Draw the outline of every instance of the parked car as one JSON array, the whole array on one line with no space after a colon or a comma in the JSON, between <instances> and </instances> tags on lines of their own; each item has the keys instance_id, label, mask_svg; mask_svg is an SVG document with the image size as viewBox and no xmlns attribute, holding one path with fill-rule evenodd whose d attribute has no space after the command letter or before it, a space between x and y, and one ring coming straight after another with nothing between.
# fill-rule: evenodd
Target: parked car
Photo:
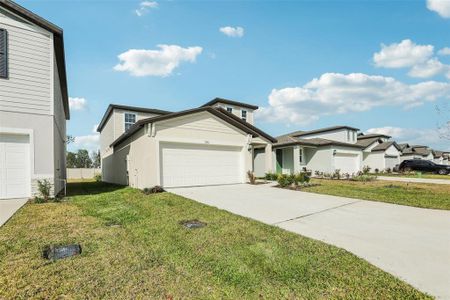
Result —
<instances>
[{"instance_id":1,"label":"parked car","mask_svg":"<svg viewBox=\"0 0 450 300\"><path fill-rule=\"evenodd\" d=\"M449 174L450 172L450 166L448 165L442 165L426 160L414 159L416 160L406 160L401 163L398 170L402 172L417 171L435 173L441 174L442 175Z\"/></svg>"}]
</instances>

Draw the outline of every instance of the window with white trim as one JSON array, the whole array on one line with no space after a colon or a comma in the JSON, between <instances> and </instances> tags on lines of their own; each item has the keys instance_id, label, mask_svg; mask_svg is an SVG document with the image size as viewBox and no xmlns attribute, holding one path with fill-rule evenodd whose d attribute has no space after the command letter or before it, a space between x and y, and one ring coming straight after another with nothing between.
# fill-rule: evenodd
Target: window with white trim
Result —
<instances>
[{"instance_id":1,"label":"window with white trim","mask_svg":"<svg viewBox=\"0 0 450 300\"><path fill-rule=\"evenodd\" d=\"M241 119L245 121L247 121L247 111L245 110L241 110Z\"/></svg>"},{"instance_id":2,"label":"window with white trim","mask_svg":"<svg viewBox=\"0 0 450 300\"><path fill-rule=\"evenodd\" d=\"M233 108L231 107L226 107L227 112L232 113L233 112Z\"/></svg>"},{"instance_id":3,"label":"window with white trim","mask_svg":"<svg viewBox=\"0 0 450 300\"><path fill-rule=\"evenodd\" d=\"M304 153L303 148L299 148L299 163L302 164L304 163Z\"/></svg>"},{"instance_id":4,"label":"window with white trim","mask_svg":"<svg viewBox=\"0 0 450 300\"><path fill-rule=\"evenodd\" d=\"M350 141L350 132L351 131L347 130L347 141Z\"/></svg>"},{"instance_id":5,"label":"window with white trim","mask_svg":"<svg viewBox=\"0 0 450 300\"><path fill-rule=\"evenodd\" d=\"M125 113L124 118L124 127L125 131L128 131L132 125L134 125L136 121L136 114L132 113Z\"/></svg>"}]
</instances>

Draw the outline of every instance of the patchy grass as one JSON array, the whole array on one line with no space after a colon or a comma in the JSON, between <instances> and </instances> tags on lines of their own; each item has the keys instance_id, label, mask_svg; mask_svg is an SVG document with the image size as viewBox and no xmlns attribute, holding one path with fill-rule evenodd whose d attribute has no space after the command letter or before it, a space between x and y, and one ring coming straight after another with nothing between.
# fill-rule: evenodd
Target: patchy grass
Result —
<instances>
[{"instance_id":1,"label":"patchy grass","mask_svg":"<svg viewBox=\"0 0 450 300\"><path fill-rule=\"evenodd\" d=\"M344 250L270 226L254 221L168 193L145 195L137 190L93 182L68 184L69 197L63 203L27 204L4 226L0 228L0 298L103 298L126 299L134 298L221 299L323 299L328 298L377 299L415 299L430 298L407 284L360 259ZM84 252L79 256L53 262L49 262L40 257L44 245L54 244L81 243ZM191 230L184 228L178 222L190 219L196 219L207 223L207 227Z\"/></svg>"},{"instance_id":2,"label":"patchy grass","mask_svg":"<svg viewBox=\"0 0 450 300\"><path fill-rule=\"evenodd\" d=\"M416 178L435 179L443 179L450 180L450 175L442 175L430 173L425 173L419 174L415 173L409 174L403 174L385 173L380 173L375 175L380 176L396 177L407 178Z\"/></svg>"},{"instance_id":3,"label":"patchy grass","mask_svg":"<svg viewBox=\"0 0 450 300\"><path fill-rule=\"evenodd\" d=\"M429 208L450 210L450 185L429 184L383 181L361 182L338 180L313 179L312 182L321 184L317 186L303 188L302 191L325 194L377 201L424 208Z\"/></svg>"}]
</instances>

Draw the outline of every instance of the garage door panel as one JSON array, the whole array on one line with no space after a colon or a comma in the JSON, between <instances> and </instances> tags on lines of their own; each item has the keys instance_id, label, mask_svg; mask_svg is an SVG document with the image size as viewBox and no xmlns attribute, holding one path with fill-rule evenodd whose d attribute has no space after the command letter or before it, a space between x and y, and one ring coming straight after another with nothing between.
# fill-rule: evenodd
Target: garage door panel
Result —
<instances>
[{"instance_id":1,"label":"garage door panel","mask_svg":"<svg viewBox=\"0 0 450 300\"><path fill-rule=\"evenodd\" d=\"M336 154L334 158L335 164L335 169L339 169L341 173L347 173L351 174L356 173L359 171L359 157L358 155L346 154L338 154L340 153Z\"/></svg>"},{"instance_id":2,"label":"garage door panel","mask_svg":"<svg viewBox=\"0 0 450 300\"><path fill-rule=\"evenodd\" d=\"M0 198L14 198L29 197L31 188L30 175L30 160L29 153L30 149L28 136L24 135L0 134Z\"/></svg>"},{"instance_id":3,"label":"garage door panel","mask_svg":"<svg viewBox=\"0 0 450 300\"><path fill-rule=\"evenodd\" d=\"M184 144L164 145L161 146L161 170L162 184L166 187L206 185L223 184L240 183L242 179L241 156L241 149L237 147L228 147L205 145L188 145Z\"/></svg>"}]
</instances>

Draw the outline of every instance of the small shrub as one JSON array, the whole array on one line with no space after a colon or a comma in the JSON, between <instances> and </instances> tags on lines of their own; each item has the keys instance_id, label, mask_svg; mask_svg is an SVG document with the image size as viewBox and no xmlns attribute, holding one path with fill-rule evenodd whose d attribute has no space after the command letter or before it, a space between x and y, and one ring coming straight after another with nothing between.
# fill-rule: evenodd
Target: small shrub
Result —
<instances>
[{"instance_id":1,"label":"small shrub","mask_svg":"<svg viewBox=\"0 0 450 300\"><path fill-rule=\"evenodd\" d=\"M39 180L37 181L38 189L41 199L42 197L42 202L36 202L39 203L48 202L50 198L50 196L52 185L49 180L45 179L43 180Z\"/></svg>"},{"instance_id":2,"label":"small shrub","mask_svg":"<svg viewBox=\"0 0 450 300\"><path fill-rule=\"evenodd\" d=\"M345 173L341 175L343 176L342 177L347 180L349 180L351 176L349 173Z\"/></svg>"},{"instance_id":3,"label":"small shrub","mask_svg":"<svg viewBox=\"0 0 450 300\"><path fill-rule=\"evenodd\" d=\"M249 180L250 184L254 185L255 183L256 185L256 178L254 174L254 173L249 170L248 172L247 170L247 176Z\"/></svg>"},{"instance_id":4,"label":"small shrub","mask_svg":"<svg viewBox=\"0 0 450 300\"><path fill-rule=\"evenodd\" d=\"M366 166L363 167L362 173L365 174L369 174L369 173L371 169L371 167L370 167L366 165Z\"/></svg>"},{"instance_id":5,"label":"small shrub","mask_svg":"<svg viewBox=\"0 0 450 300\"><path fill-rule=\"evenodd\" d=\"M336 169L332 176L332 179L337 179L337 180L341 179L340 169Z\"/></svg>"},{"instance_id":6,"label":"small shrub","mask_svg":"<svg viewBox=\"0 0 450 300\"><path fill-rule=\"evenodd\" d=\"M317 170L314 172L314 173L316 177L322 177L320 176L324 174L322 173L321 175L321 172Z\"/></svg>"},{"instance_id":7,"label":"small shrub","mask_svg":"<svg viewBox=\"0 0 450 300\"><path fill-rule=\"evenodd\" d=\"M102 180L102 175L100 174L95 174L94 176L94 180L97 182L101 182Z\"/></svg>"},{"instance_id":8,"label":"small shrub","mask_svg":"<svg viewBox=\"0 0 450 300\"><path fill-rule=\"evenodd\" d=\"M374 171L377 175L379 173L379 169L377 168L375 168Z\"/></svg>"},{"instance_id":9,"label":"small shrub","mask_svg":"<svg viewBox=\"0 0 450 300\"><path fill-rule=\"evenodd\" d=\"M265 174L265 179L271 181L276 181L278 178L278 174L270 172L269 172Z\"/></svg>"},{"instance_id":10,"label":"small shrub","mask_svg":"<svg viewBox=\"0 0 450 300\"><path fill-rule=\"evenodd\" d=\"M291 175L283 174L279 174L278 177L277 181L281 188L282 187L286 187L292 184L293 182L293 177Z\"/></svg>"},{"instance_id":11,"label":"small shrub","mask_svg":"<svg viewBox=\"0 0 450 300\"><path fill-rule=\"evenodd\" d=\"M155 186L151 188L145 188L143 189L143 193L147 195L149 194L160 193L165 192L165 190L160 186Z\"/></svg>"},{"instance_id":12,"label":"small shrub","mask_svg":"<svg viewBox=\"0 0 450 300\"><path fill-rule=\"evenodd\" d=\"M36 197L38 196L34 197L33 202L37 204L39 204L47 202L48 201L43 200L45 199L41 197Z\"/></svg>"},{"instance_id":13,"label":"small shrub","mask_svg":"<svg viewBox=\"0 0 450 300\"><path fill-rule=\"evenodd\" d=\"M390 174L391 172L392 174L392 169L391 168L387 168L385 169L386 173Z\"/></svg>"}]
</instances>

